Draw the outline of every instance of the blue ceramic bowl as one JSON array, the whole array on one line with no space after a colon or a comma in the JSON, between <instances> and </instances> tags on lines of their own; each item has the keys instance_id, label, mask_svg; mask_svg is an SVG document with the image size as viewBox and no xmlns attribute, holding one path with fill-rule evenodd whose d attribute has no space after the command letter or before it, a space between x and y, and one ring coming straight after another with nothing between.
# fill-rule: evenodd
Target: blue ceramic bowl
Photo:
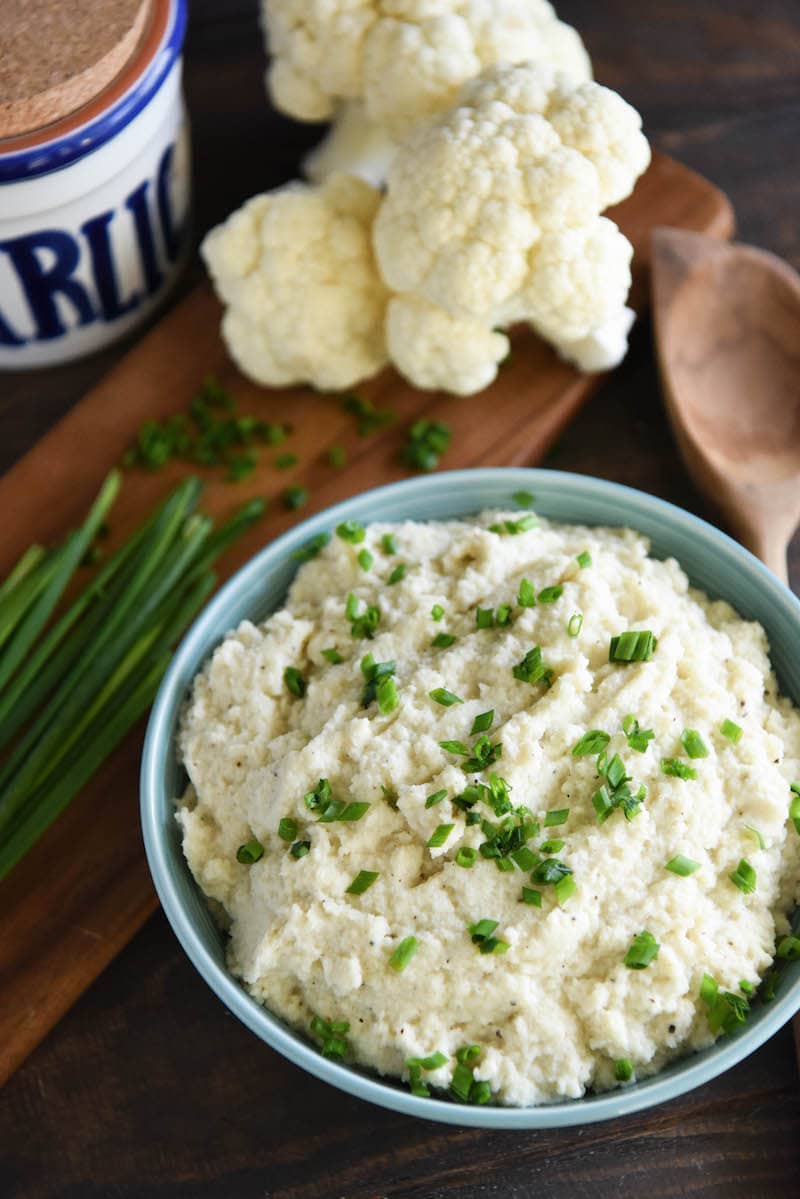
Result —
<instances>
[{"instance_id":1,"label":"blue ceramic bowl","mask_svg":"<svg viewBox=\"0 0 800 1199\"><path fill-rule=\"evenodd\" d=\"M380 521L447 519L475 513L485 508L513 507L512 494L520 489L534 492L537 512L564 522L631 526L651 539L655 556L677 558L694 583L713 596L728 599L744 617L759 620L766 628L782 690L800 705L800 602L753 556L712 526L665 502L623 486L573 474L522 468L498 468L441 473L412 479L361 494L306 520L262 550L223 587L191 627L170 665L152 709L144 749L141 777L141 812L148 862L163 908L184 950L215 993L255 1034L297 1065L347 1092L398 1112L453 1124L500 1128L538 1128L575 1125L620 1116L666 1101L708 1081L747 1056L784 1024L800 1006L800 962L788 964L775 1000L766 1006L756 1005L745 1027L703 1051L678 1061L654 1077L617 1090L572 1101L521 1109L493 1106L470 1107L441 1099L415 1097L399 1082L323 1058L311 1044L253 1000L226 968L224 943L184 862L172 802L184 790L185 778L175 759L176 730L180 709L195 673L224 635L246 617L259 621L280 605L298 565L290 555L312 536L345 520Z\"/></svg>"}]
</instances>

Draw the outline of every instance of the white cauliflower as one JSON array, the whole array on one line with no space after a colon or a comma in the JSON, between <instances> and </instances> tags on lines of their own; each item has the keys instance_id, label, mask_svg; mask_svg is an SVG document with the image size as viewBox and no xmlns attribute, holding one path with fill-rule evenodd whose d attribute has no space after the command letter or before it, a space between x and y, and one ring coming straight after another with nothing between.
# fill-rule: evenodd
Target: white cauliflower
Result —
<instances>
[{"instance_id":1,"label":"white cauliflower","mask_svg":"<svg viewBox=\"0 0 800 1199\"><path fill-rule=\"evenodd\" d=\"M251 199L222 225L209 232L201 249L219 296L227 306L221 328L230 353L243 372L259 383L277 387L307 382L322 390L345 389L375 374L386 362L384 319L388 295L377 270L370 241L371 226L381 196L362 179L333 175L320 189L297 183Z\"/></svg>"},{"instance_id":2,"label":"white cauliflower","mask_svg":"<svg viewBox=\"0 0 800 1199\"><path fill-rule=\"evenodd\" d=\"M379 267L387 286L407 303L420 302L449 316L433 324L415 352L398 344L389 325L389 356L402 355L402 371L419 387L441 387L442 361L454 361L469 343L469 365L465 378L453 377L448 390L471 391L470 379L490 382L507 348L501 341L475 338L476 322L489 331L525 321L582 369L602 369L615 365L625 353L632 246L613 223L599 215L605 206L626 196L650 159L638 114L617 95L590 81L576 86L541 63L491 68L464 89L458 106L419 125L403 145L393 163L373 233ZM480 344L485 354L481 364L476 360Z\"/></svg>"},{"instance_id":3,"label":"white cauliflower","mask_svg":"<svg viewBox=\"0 0 800 1199\"><path fill-rule=\"evenodd\" d=\"M334 169L359 174L373 183L381 183L396 144L406 138L417 122L452 105L461 86L492 64L543 61L564 72L575 82L591 79L591 64L577 31L559 20L548 0L261 0L272 60L267 79L274 103L291 116L312 121L335 118L330 136L305 164L309 176L319 181Z\"/></svg>"},{"instance_id":4,"label":"white cauliflower","mask_svg":"<svg viewBox=\"0 0 800 1199\"><path fill-rule=\"evenodd\" d=\"M524 321L584 371L616 366L624 355L633 314L627 307L632 247L613 222L600 215L605 206L626 196L650 159L638 114L615 94L591 81L577 85L545 65L533 63L490 68L466 86L456 107L420 123L399 150L388 177L385 195L353 176L333 176L321 186L294 185L252 200L205 240L203 250L221 299L228 305L222 331L240 368L257 381L277 385L306 381L321 389L343 389L376 372L389 360L417 387L470 395L491 383L510 343L502 330Z\"/></svg>"}]
</instances>

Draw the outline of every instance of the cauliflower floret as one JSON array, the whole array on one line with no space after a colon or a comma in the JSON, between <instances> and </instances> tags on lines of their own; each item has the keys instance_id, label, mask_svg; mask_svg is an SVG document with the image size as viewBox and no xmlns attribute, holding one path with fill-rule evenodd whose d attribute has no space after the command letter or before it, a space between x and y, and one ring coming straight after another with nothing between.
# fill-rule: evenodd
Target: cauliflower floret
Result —
<instances>
[{"instance_id":1,"label":"cauliflower floret","mask_svg":"<svg viewBox=\"0 0 800 1199\"><path fill-rule=\"evenodd\" d=\"M318 180L333 170L351 171L377 183L383 180L387 159L419 120L443 110L454 101L460 87L490 65L535 60L551 64L577 83L591 78L591 64L577 31L559 20L548 0L262 0L263 18L273 59L266 79L275 104L290 115L306 121L337 117L329 140L307 162L308 175ZM348 105L355 100L360 110L356 120ZM338 129L339 120L347 122L346 134Z\"/></svg>"},{"instance_id":2,"label":"cauliflower floret","mask_svg":"<svg viewBox=\"0 0 800 1199\"><path fill-rule=\"evenodd\" d=\"M371 226L381 196L364 181L349 176L333 176L319 189L297 183L253 198L207 236L201 249L220 299L227 305L221 328L230 353L244 373L260 383L277 387L307 382L321 389L341 390L375 374L386 362L384 319L388 295L376 268L370 241Z\"/></svg>"},{"instance_id":3,"label":"cauliflower floret","mask_svg":"<svg viewBox=\"0 0 800 1199\"><path fill-rule=\"evenodd\" d=\"M460 105L419 125L395 157L372 235L380 270L389 287L460 320L468 319L490 330L525 320L569 359L597 370L615 365L625 352L625 303L630 286L631 245L613 223L599 215L611 196L617 200L628 194L649 160L649 146L641 132L639 115L616 95L590 81L576 88L546 65L527 64L492 68L464 88ZM425 340L424 361L437 356L433 342L438 328L444 332L438 359L447 360L452 353L453 323L434 321ZM485 385L494 375L496 362L484 338L485 354L482 371L475 360L481 344L476 340L471 368ZM412 348L405 346L403 371L408 374Z\"/></svg>"},{"instance_id":4,"label":"cauliflower floret","mask_svg":"<svg viewBox=\"0 0 800 1199\"><path fill-rule=\"evenodd\" d=\"M391 300L387 312L387 343L390 356L395 366L414 386L429 390L445 390L457 394L472 394L485 388L495 377L498 364L509 352L509 338L476 320L456 317L416 297L400 296Z\"/></svg>"}]
</instances>

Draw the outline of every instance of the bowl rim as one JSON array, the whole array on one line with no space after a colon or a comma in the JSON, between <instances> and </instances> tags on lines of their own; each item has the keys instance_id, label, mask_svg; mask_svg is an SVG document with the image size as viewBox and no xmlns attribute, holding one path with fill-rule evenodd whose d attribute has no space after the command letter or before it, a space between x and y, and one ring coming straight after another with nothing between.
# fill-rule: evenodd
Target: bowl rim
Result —
<instances>
[{"instance_id":1,"label":"bowl rim","mask_svg":"<svg viewBox=\"0 0 800 1199\"><path fill-rule=\"evenodd\" d=\"M719 1040L705 1052L674 1060L674 1072L661 1072L630 1085L576 1099L525 1107L471 1106L444 1099L418 1097L400 1089L401 1080L364 1073L360 1068L325 1059L315 1047L246 993L242 985L213 959L181 901L159 815L172 798L164 795L160 775L173 738L176 709L207 652L197 653L207 640L207 631L221 620L233 596L252 593L273 559L282 559L321 531L328 531L371 501L427 489L455 487L480 479L502 482L510 491L547 484L565 488L585 499L601 496L635 504L638 510L709 541L729 559L755 573L761 585L800 627L800 600L750 552L712 524L669 502L628 486L589 475L530 467L484 467L438 472L372 488L318 511L265 545L233 574L199 613L177 647L158 690L147 725L140 772L140 810L145 851L152 879L165 915L185 953L218 998L250 1030L289 1061L343 1091L393 1111L447 1124L500 1129L552 1128L577 1126L623 1116L669 1101L717 1077L756 1050L800 1009L800 977L768 1006L758 1023Z\"/></svg>"}]
</instances>

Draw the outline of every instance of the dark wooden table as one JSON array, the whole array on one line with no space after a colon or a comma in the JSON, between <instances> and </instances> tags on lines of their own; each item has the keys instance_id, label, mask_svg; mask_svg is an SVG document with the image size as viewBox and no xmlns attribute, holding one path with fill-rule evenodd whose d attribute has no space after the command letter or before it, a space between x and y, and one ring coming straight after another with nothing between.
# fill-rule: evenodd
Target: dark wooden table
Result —
<instances>
[{"instance_id":1,"label":"dark wooden table","mask_svg":"<svg viewBox=\"0 0 800 1199\"><path fill-rule=\"evenodd\" d=\"M606 1124L547 1133L488 1133L417 1122L369 1107L306 1076L256 1040L221 1007L179 950L163 918L156 915L12 1079L0 1097L0 1194L31 1199L57 1196L72 1199L372 1199L379 1196L469 1199L635 1195L788 1199L800 1190L800 1083L788 1028L724 1077L660 1109ZM796 0L562 0L558 10L584 33L600 80L617 88L641 110L652 143L689 163L727 190L737 209L741 238L774 250L800 267L800 8ZM289 178L317 132L275 116L264 101L256 0L193 0L186 56L186 88L194 129L198 234L226 215L246 197ZM646 325L636 332L629 357L567 433L548 464L636 485L713 519L693 489L678 459L661 407L650 332ZM68 368L4 378L0 390L0 466L7 467L114 362L122 347ZM800 590L800 538L792 553L792 583Z\"/></svg>"}]
</instances>

